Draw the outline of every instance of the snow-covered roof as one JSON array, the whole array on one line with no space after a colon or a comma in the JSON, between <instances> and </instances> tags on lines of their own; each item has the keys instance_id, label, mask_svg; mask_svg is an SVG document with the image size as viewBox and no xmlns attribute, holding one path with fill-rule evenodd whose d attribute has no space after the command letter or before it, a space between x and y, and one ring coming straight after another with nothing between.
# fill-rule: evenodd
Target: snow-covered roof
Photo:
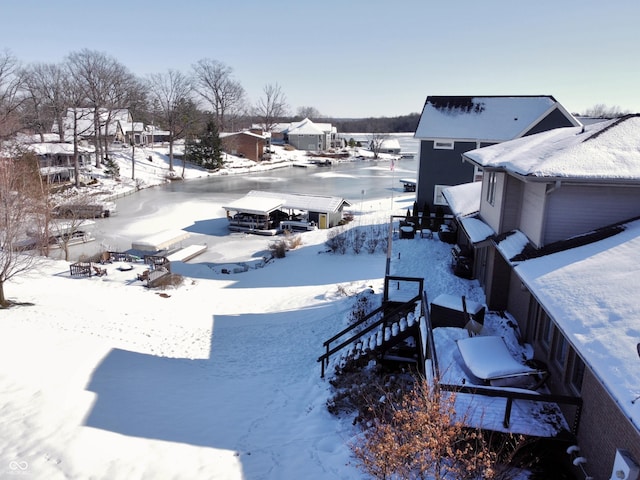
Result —
<instances>
[{"instance_id":1,"label":"snow-covered roof","mask_svg":"<svg viewBox=\"0 0 640 480\"><path fill-rule=\"evenodd\" d=\"M244 135L255 138L257 139L264 140L269 137L265 135L261 135L254 132L252 132L248 130L241 130L243 131L231 132L223 132L219 134L220 138L224 138L239 135Z\"/></svg>"},{"instance_id":2,"label":"snow-covered roof","mask_svg":"<svg viewBox=\"0 0 640 480\"><path fill-rule=\"evenodd\" d=\"M454 186L443 189L443 194L453 214L460 217L474 214L480 211L480 206L481 192L482 182L473 182Z\"/></svg>"},{"instance_id":3,"label":"snow-covered roof","mask_svg":"<svg viewBox=\"0 0 640 480\"><path fill-rule=\"evenodd\" d=\"M223 207L225 210L232 211L242 212L257 215L266 215L282 207L285 202L284 198L278 197L269 197L261 195L267 192L255 192L259 194L243 197L232 202Z\"/></svg>"},{"instance_id":4,"label":"snow-covered roof","mask_svg":"<svg viewBox=\"0 0 640 480\"><path fill-rule=\"evenodd\" d=\"M286 194L274 192L270 192L253 190L247 193L246 196L233 202L227 206L223 207L227 210L233 210L251 213L251 210L264 211L268 208L272 211L280 207L284 208L309 211L331 213L339 211L340 207L351 205L345 199L338 197L306 194L290 193Z\"/></svg>"},{"instance_id":5,"label":"snow-covered roof","mask_svg":"<svg viewBox=\"0 0 640 480\"><path fill-rule=\"evenodd\" d=\"M120 121L118 122L120 126L120 127L124 133L135 132L140 132L144 131L144 123L142 122L130 122Z\"/></svg>"},{"instance_id":6,"label":"snow-covered roof","mask_svg":"<svg viewBox=\"0 0 640 480\"><path fill-rule=\"evenodd\" d=\"M190 234L187 232L180 230L167 230L154 234L134 242L132 242L132 248L135 250L155 252L164 250L189 238Z\"/></svg>"},{"instance_id":7,"label":"snow-covered roof","mask_svg":"<svg viewBox=\"0 0 640 480\"><path fill-rule=\"evenodd\" d=\"M19 133L15 136L17 141L22 144L38 143L45 142L59 142L59 134L55 133L45 133L41 135L39 134L29 134Z\"/></svg>"},{"instance_id":8,"label":"snow-covered roof","mask_svg":"<svg viewBox=\"0 0 640 480\"><path fill-rule=\"evenodd\" d=\"M81 136L89 136L94 135L95 126L94 125L94 109L90 108L68 108L63 122L64 134L66 139L71 138L74 132L74 118L75 120L77 133ZM116 131L117 122L128 122L129 118L129 113L127 109L115 109L111 110L102 108L98 110L98 115L101 129L103 129L107 120L109 120L108 135L114 135ZM59 127L57 123L52 126L52 131L59 132Z\"/></svg>"},{"instance_id":9,"label":"snow-covered roof","mask_svg":"<svg viewBox=\"0 0 640 480\"><path fill-rule=\"evenodd\" d=\"M522 253L525 247L530 243L528 237L521 232L516 230L517 231L510 232L497 243L496 247L503 257L509 260Z\"/></svg>"},{"instance_id":10,"label":"snow-covered roof","mask_svg":"<svg viewBox=\"0 0 640 480\"><path fill-rule=\"evenodd\" d=\"M324 131L321 129L309 119L304 119L303 121L293 124L289 127L287 131L289 135L323 135Z\"/></svg>"},{"instance_id":11,"label":"snow-covered roof","mask_svg":"<svg viewBox=\"0 0 640 480\"><path fill-rule=\"evenodd\" d=\"M48 142L44 143L35 143L28 145L28 148L33 151L37 155L65 155L69 156L74 154L74 146L70 143L51 143ZM85 146L78 145L78 151L81 153L89 153L95 151L95 147L91 145Z\"/></svg>"},{"instance_id":12,"label":"snow-covered roof","mask_svg":"<svg viewBox=\"0 0 640 480\"><path fill-rule=\"evenodd\" d=\"M380 144L380 148L381 150L390 149L394 149L400 151L401 146L398 140L394 138L386 138L388 139L383 139Z\"/></svg>"},{"instance_id":13,"label":"snow-covered roof","mask_svg":"<svg viewBox=\"0 0 640 480\"><path fill-rule=\"evenodd\" d=\"M427 97L415 135L419 139L434 139L432 138L479 140L491 142L499 142L516 138L524 134L554 108L564 110L554 97L549 95L538 96L431 96ZM580 124L569 113L564 113L576 126Z\"/></svg>"},{"instance_id":14,"label":"snow-covered roof","mask_svg":"<svg viewBox=\"0 0 640 480\"><path fill-rule=\"evenodd\" d=\"M597 180L625 180L640 181L640 115L632 115L581 127L564 127L467 152L462 156L485 168L499 168L515 174L531 177L556 178L575 178Z\"/></svg>"},{"instance_id":15,"label":"snow-covered roof","mask_svg":"<svg viewBox=\"0 0 640 480\"><path fill-rule=\"evenodd\" d=\"M491 227L477 217L464 217L460 219L462 227L465 231L470 241L475 244L483 241L495 235L495 233Z\"/></svg>"},{"instance_id":16,"label":"snow-covered roof","mask_svg":"<svg viewBox=\"0 0 640 480\"><path fill-rule=\"evenodd\" d=\"M637 291L637 277L640 270L640 220L626 224L624 231L597 242L541 257L520 262L514 269L522 281L538 300L585 362L619 404L621 408L636 427L640 430L640 401L631 403L640 393L640 358L637 351L637 345L640 341L640 297Z\"/></svg>"},{"instance_id":17,"label":"snow-covered roof","mask_svg":"<svg viewBox=\"0 0 640 480\"><path fill-rule=\"evenodd\" d=\"M296 135L322 135L326 133L336 132L336 128L329 123L315 123L311 120L306 118L301 121L288 123L278 123L271 128L272 132L293 134Z\"/></svg>"}]
</instances>

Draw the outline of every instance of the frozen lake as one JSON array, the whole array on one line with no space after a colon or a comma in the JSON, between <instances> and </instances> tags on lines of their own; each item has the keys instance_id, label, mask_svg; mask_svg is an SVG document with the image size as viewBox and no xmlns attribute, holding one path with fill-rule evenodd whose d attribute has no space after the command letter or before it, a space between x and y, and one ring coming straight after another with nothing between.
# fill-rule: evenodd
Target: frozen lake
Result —
<instances>
[{"instance_id":1,"label":"frozen lake","mask_svg":"<svg viewBox=\"0 0 640 480\"><path fill-rule=\"evenodd\" d=\"M229 234L225 211L221 206L243 196L252 189L288 193L307 193L343 197L352 204L351 210L358 211L363 203L379 200L381 206L390 208L392 198L404 193L401 178L415 178L417 173L417 157L398 160L392 172L390 160L357 160L328 166L304 168L298 167L288 167L252 174L218 176L201 179L175 182L141 191L117 200L117 215L97 221L94 232L97 241L71 248L72 259L77 259L80 254L91 254L106 249L124 251L131 248L131 242L157 232L148 230L157 227L155 220L159 214L167 220L166 229L185 229L191 233L191 238L186 244L205 243L216 249L233 247L225 244L239 235ZM418 142L413 139L412 134L398 135L403 152L418 152ZM212 254L206 254L199 258L207 259Z\"/></svg>"}]
</instances>

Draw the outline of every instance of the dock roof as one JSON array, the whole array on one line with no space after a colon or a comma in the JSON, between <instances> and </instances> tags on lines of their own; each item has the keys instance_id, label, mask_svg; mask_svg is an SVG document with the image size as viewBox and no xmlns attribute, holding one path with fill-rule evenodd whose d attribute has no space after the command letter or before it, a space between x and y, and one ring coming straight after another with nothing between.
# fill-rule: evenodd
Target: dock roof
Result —
<instances>
[{"instance_id":1,"label":"dock roof","mask_svg":"<svg viewBox=\"0 0 640 480\"><path fill-rule=\"evenodd\" d=\"M253 213L266 214L279 208L283 208L328 213L338 212L342 207L351 205L351 203L340 197L307 194L291 193L286 194L275 192L271 192L252 190L246 194L246 196L223 207L226 210L242 211L248 213Z\"/></svg>"}]
</instances>

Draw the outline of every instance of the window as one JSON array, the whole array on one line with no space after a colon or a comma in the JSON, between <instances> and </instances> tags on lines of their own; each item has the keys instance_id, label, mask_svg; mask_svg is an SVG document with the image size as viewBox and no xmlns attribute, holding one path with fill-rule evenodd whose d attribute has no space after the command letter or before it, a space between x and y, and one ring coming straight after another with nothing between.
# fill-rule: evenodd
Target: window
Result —
<instances>
[{"instance_id":1,"label":"window","mask_svg":"<svg viewBox=\"0 0 640 480\"><path fill-rule=\"evenodd\" d=\"M569 365L568 378L570 386L574 390L576 394L579 394L581 390L585 370L585 366L582 360L572 348L569 354Z\"/></svg>"},{"instance_id":2,"label":"window","mask_svg":"<svg viewBox=\"0 0 640 480\"><path fill-rule=\"evenodd\" d=\"M434 143L434 149L442 149L453 150L454 148L455 142L452 140L435 140Z\"/></svg>"},{"instance_id":3,"label":"window","mask_svg":"<svg viewBox=\"0 0 640 480\"><path fill-rule=\"evenodd\" d=\"M495 193L496 188L497 178L496 172L489 172L487 176L487 185L486 200L492 207L495 203Z\"/></svg>"},{"instance_id":4,"label":"window","mask_svg":"<svg viewBox=\"0 0 640 480\"><path fill-rule=\"evenodd\" d=\"M553 350L553 359L558 366L562 368L564 367L567 352L568 348L568 343L566 339L559 330L555 329L555 334Z\"/></svg>"},{"instance_id":5,"label":"window","mask_svg":"<svg viewBox=\"0 0 640 480\"><path fill-rule=\"evenodd\" d=\"M551 320L545 312L541 310L540 315L540 320L539 333L540 335L539 340L543 347L545 347L546 351L549 351L553 335L553 328Z\"/></svg>"},{"instance_id":6,"label":"window","mask_svg":"<svg viewBox=\"0 0 640 480\"><path fill-rule=\"evenodd\" d=\"M444 189L449 187L449 185L435 185L434 188L434 195L433 204L436 205L448 205L446 199L444 198L443 191Z\"/></svg>"},{"instance_id":7,"label":"window","mask_svg":"<svg viewBox=\"0 0 640 480\"><path fill-rule=\"evenodd\" d=\"M529 342L533 341L538 333L539 328L539 324L538 320L540 317L540 306L536 300L532 295L530 298L527 321L526 330L526 338Z\"/></svg>"}]
</instances>

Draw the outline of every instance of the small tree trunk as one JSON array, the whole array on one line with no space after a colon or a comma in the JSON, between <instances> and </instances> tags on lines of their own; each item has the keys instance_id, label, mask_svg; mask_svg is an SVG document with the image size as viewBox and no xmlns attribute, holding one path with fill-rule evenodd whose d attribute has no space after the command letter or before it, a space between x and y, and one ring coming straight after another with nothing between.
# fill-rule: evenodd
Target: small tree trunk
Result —
<instances>
[{"instance_id":1,"label":"small tree trunk","mask_svg":"<svg viewBox=\"0 0 640 480\"><path fill-rule=\"evenodd\" d=\"M0 307L5 308L9 306L9 303L6 301L4 291L4 282L0 280Z\"/></svg>"}]
</instances>

